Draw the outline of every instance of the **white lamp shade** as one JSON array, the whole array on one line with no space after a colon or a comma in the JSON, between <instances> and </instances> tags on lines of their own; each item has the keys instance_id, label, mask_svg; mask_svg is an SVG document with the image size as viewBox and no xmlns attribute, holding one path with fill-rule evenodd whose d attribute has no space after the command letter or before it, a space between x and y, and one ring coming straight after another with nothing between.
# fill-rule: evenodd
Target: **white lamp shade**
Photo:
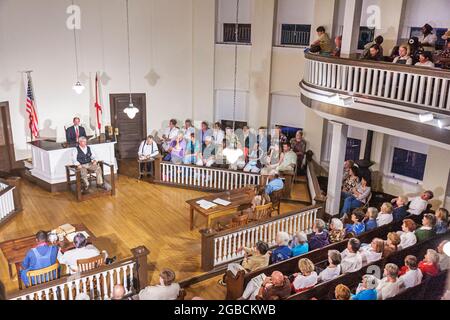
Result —
<instances>
[{"instance_id":1,"label":"white lamp shade","mask_svg":"<svg viewBox=\"0 0 450 320\"><path fill-rule=\"evenodd\" d=\"M125 112L130 119L134 119L137 113L139 113L139 109L135 107L133 103L130 103L128 107L124 109L124 114Z\"/></svg>"},{"instance_id":2,"label":"white lamp shade","mask_svg":"<svg viewBox=\"0 0 450 320\"><path fill-rule=\"evenodd\" d=\"M77 83L71 88L78 94L82 94L82 92L83 92L85 88L83 84L81 82L77 81Z\"/></svg>"}]
</instances>

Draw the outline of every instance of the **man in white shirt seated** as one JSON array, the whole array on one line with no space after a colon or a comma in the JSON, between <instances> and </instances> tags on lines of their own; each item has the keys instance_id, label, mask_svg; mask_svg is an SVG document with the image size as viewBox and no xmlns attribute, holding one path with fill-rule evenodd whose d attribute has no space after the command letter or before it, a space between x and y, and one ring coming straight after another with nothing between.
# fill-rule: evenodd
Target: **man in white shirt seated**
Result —
<instances>
[{"instance_id":1,"label":"man in white shirt seated","mask_svg":"<svg viewBox=\"0 0 450 320\"><path fill-rule=\"evenodd\" d=\"M168 150L170 146L170 142L174 140L178 135L179 129L175 126L177 125L177 121L175 119L171 119L167 128L165 128L162 132L162 147L164 151Z\"/></svg>"},{"instance_id":2,"label":"man in white shirt seated","mask_svg":"<svg viewBox=\"0 0 450 320\"><path fill-rule=\"evenodd\" d=\"M192 124L192 122L190 119L186 119L185 122L185 123L181 130L184 134L184 139L186 140L190 140L191 136L191 134L196 134L195 129Z\"/></svg>"},{"instance_id":3,"label":"man in white shirt seated","mask_svg":"<svg viewBox=\"0 0 450 320\"><path fill-rule=\"evenodd\" d=\"M169 269L163 269L160 274L160 284L155 286L149 286L145 288L139 292L139 300L176 300L179 294L180 288L179 283L174 283L175 279L175 272Z\"/></svg>"},{"instance_id":4,"label":"man in white shirt seated","mask_svg":"<svg viewBox=\"0 0 450 320\"><path fill-rule=\"evenodd\" d=\"M285 172L294 172L294 169L297 163L297 157L296 153L291 150L291 148L290 144L286 143L285 143L281 146L283 146L283 151L279 159L278 163L271 165L270 164L265 167L261 170L261 174L264 175L268 175L271 171L275 169L277 171L282 173Z\"/></svg>"},{"instance_id":5,"label":"man in white shirt seated","mask_svg":"<svg viewBox=\"0 0 450 320\"><path fill-rule=\"evenodd\" d=\"M361 269L363 265L362 256L359 250L360 250L361 242L356 238L351 238L348 242L347 248L341 254L342 259L341 264L342 273L349 273L357 271Z\"/></svg>"},{"instance_id":6,"label":"man in white shirt seated","mask_svg":"<svg viewBox=\"0 0 450 320\"><path fill-rule=\"evenodd\" d=\"M399 294L400 290L400 282L398 278L398 274L399 270L398 266L392 263L385 264L384 275L385 277L381 280L380 280L378 285L376 289L377 293L378 300L385 300L394 297Z\"/></svg>"},{"instance_id":7,"label":"man in white shirt seated","mask_svg":"<svg viewBox=\"0 0 450 320\"><path fill-rule=\"evenodd\" d=\"M96 156L89 146L87 146L87 139L84 137L79 137L79 144L74 150L72 154L72 160L74 165L79 169L81 173L82 187L82 192L84 193L89 189L89 184L88 173L95 173L96 177L97 187L99 188L106 189L104 183L102 175L102 171L99 165L98 165Z\"/></svg>"},{"instance_id":8,"label":"man in white shirt seated","mask_svg":"<svg viewBox=\"0 0 450 320\"><path fill-rule=\"evenodd\" d=\"M87 259L95 257L100 255L100 251L94 246L90 244L87 244L87 239L82 233L78 233L74 238L73 241L75 248L71 250L66 251L64 254L59 250L57 258L60 264L66 265L68 269L68 273L73 274L78 272L78 268L77 261L81 259Z\"/></svg>"},{"instance_id":9,"label":"man in white shirt seated","mask_svg":"<svg viewBox=\"0 0 450 320\"><path fill-rule=\"evenodd\" d=\"M400 272L400 276L399 279L402 289L407 289L416 286L421 283L423 276L422 272L418 267L418 263L416 257L412 255L405 256L405 265Z\"/></svg>"},{"instance_id":10,"label":"man in white shirt seated","mask_svg":"<svg viewBox=\"0 0 450 320\"><path fill-rule=\"evenodd\" d=\"M428 201L432 199L433 199L434 195L432 191L428 190L424 192L420 196L409 199L410 203L409 204L408 212L413 215L419 215L423 213L426 209L428 205ZM391 203L395 203L397 201L397 197L391 201Z\"/></svg>"},{"instance_id":11,"label":"man in white shirt seated","mask_svg":"<svg viewBox=\"0 0 450 320\"><path fill-rule=\"evenodd\" d=\"M152 162L159 154L159 150L157 145L152 135L149 135L146 140L142 141L139 147L138 153L138 157L140 161L149 161L146 163L140 163L140 172L143 172L144 166L148 167L147 168L147 172L150 173L152 172Z\"/></svg>"},{"instance_id":12,"label":"man in white shirt seated","mask_svg":"<svg viewBox=\"0 0 450 320\"><path fill-rule=\"evenodd\" d=\"M430 24L425 24L422 28L421 33L422 31L422 35L418 39L424 50L434 52L435 50L435 46L437 41L437 37L436 34L432 33L433 32L433 28Z\"/></svg>"}]
</instances>

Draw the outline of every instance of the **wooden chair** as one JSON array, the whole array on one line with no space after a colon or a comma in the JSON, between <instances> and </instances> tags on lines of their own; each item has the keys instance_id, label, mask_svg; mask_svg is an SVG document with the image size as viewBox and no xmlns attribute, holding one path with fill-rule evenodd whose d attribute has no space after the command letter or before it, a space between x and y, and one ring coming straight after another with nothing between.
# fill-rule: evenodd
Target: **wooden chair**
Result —
<instances>
[{"instance_id":1,"label":"wooden chair","mask_svg":"<svg viewBox=\"0 0 450 320\"><path fill-rule=\"evenodd\" d=\"M83 194L82 190L81 179L81 170L74 165L66 165L66 177L67 187L68 191L74 191L76 195L77 201L84 201L96 197L104 195L115 195L115 183L114 166L113 164L109 164L103 161L98 161L97 163L101 169L103 180L106 183L104 176L104 166L108 166L110 168L111 176L109 186L111 190L99 190L93 193ZM89 173L88 176L89 181L96 181L95 173ZM72 185L75 185L75 190L72 189ZM74 180L71 179L75 176Z\"/></svg>"},{"instance_id":2,"label":"wooden chair","mask_svg":"<svg viewBox=\"0 0 450 320\"><path fill-rule=\"evenodd\" d=\"M185 300L185 298L187 294L185 289L181 288L178 295L176 300Z\"/></svg>"},{"instance_id":3,"label":"wooden chair","mask_svg":"<svg viewBox=\"0 0 450 320\"><path fill-rule=\"evenodd\" d=\"M148 159L142 160L138 158L137 163L138 161L138 172L139 172L138 176L138 180L141 180L144 176L149 174L153 176L154 176L154 168L155 162L154 164L155 159L152 158ZM150 163L152 167L151 168L150 172L148 172L147 164Z\"/></svg>"},{"instance_id":4,"label":"wooden chair","mask_svg":"<svg viewBox=\"0 0 450 320\"><path fill-rule=\"evenodd\" d=\"M230 228L235 228L239 227L244 226L247 224L248 224L249 218L248 214L244 214L240 215L233 217L230 226Z\"/></svg>"},{"instance_id":5,"label":"wooden chair","mask_svg":"<svg viewBox=\"0 0 450 320\"><path fill-rule=\"evenodd\" d=\"M105 258L103 254L90 258L77 260L78 273L79 272L84 272L92 270L100 267L104 265L105 263Z\"/></svg>"},{"instance_id":6,"label":"wooden chair","mask_svg":"<svg viewBox=\"0 0 450 320\"><path fill-rule=\"evenodd\" d=\"M41 269L28 271L26 275L28 280L28 287L30 287L34 286L55 280L60 278L59 265L58 261L56 263L48 267Z\"/></svg>"},{"instance_id":7,"label":"wooden chair","mask_svg":"<svg viewBox=\"0 0 450 320\"><path fill-rule=\"evenodd\" d=\"M270 196L273 211L276 211L280 216L281 210L280 211L281 204L281 199L283 195L284 191L283 188L282 190L274 191Z\"/></svg>"},{"instance_id":8,"label":"wooden chair","mask_svg":"<svg viewBox=\"0 0 450 320\"><path fill-rule=\"evenodd\" d=\"M271 217L272 209L273 211L272 203L266 203L268 204L258 206L257 205L255 209L254 220L257 221L258 221L269 218Z\"/></svg>"}]
</instances>

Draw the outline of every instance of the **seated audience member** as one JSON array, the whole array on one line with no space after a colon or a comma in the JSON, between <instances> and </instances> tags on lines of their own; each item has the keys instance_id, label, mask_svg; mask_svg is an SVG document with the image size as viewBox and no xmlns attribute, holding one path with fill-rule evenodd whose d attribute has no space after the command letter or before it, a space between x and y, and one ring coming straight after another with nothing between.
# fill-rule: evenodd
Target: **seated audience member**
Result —
<instances>
[{"instance_id":1,"label":"seated audience member","mask_svg":"<svg viewBox=\"0 0 450 320\"><path fill-rule=\"evenodd\" d=\"M337 218L333 218L330 223L329 228L329 239L331 243L339 242L345 239L345 232L343 224L341 220Z\"/></svg>"},{"instance_id":2,"label":"seated audience member","mask_svg":"<svg viewBox=\"0 0 450 320\"><path fill-rule=\"evenodd\" d=\"M367 232L373 230L378 227L377 221L378 213L378 209L373 207L369 207L367 210L366 218L365 223L365 231Z\"/></svg>"},{"instance_id":3,"label":"seated audience member","mask_svg":"<svg viewBox=\"0 0 450 320\"><path fill-rule=\"evenodd\" d=\"M447 42L445 48L437 55L435 59L437 64L439 64L442 68L447 69L449 69L450 67L450 40L447 40Z\"/></svg>"},{"instance_id":4,"label":"seated audience member","mask_svg":"<svg viewBox=\"0 0 450 320\"><path fill-rule=\"evenodd\" d=\"M256 144L255 143L249 152L248 157L248 161L246 165L243 170L245 172L259 173L261 170L260 166L261 166L260 162L258 160L258 145Z\"/></svg>"},{"instance_id":5,"label":"seated audience member","mask_svg":"<svg viewBox=\"0 0 450 320\"><path fill-rule=\"evenodd\" d=\"M364 206L368 200L368 198L371 193L371 189L367 182L366 178L362 177L360 182L356 188L352 191L352 195L345 198L343 207L341 213L343 215L348 214L354 209Z\"/></svg>"},{"instance_id":6,"label":"seated audience member","mask_svg":"<svg viewBox=\"0 0 450 320\"><path fill-rule=\"evenodd\" d=\"M369 274L362 276L362 281L357 287L355 295L352 295L351 300L358 300L362 301L377 300L377 293L376 288L378 285L379 280L374 276Z\"/></svg>"},{"instance_id":7,"label":"seated audience member","mask_svg":"<svg viewBox=\"0 0 450 320\"><path fill-rule=\"evenodd\" d=\"M360 251L362 256L364 266L365 265L366 265L379 260L381 259L384 252L384 241L379 238L375 238L371 241L370 245L363 246Z\"/></svg>"},{"instance_id":8,"label":"seated audience member","mask_svg":"<svg viewBox=\"0 0 450 320\"><path fill-rule=\"evenodd\" d=\"M271 262L272 264L288 259L292 257L292 250L288 247L289 241L289 237L288 233L284 232L278 232L276 239L277 248L273 251L269 251L271 255Z\"/></svg>"},{"instance_id":9,"label":"seated audience member","mask_svg":"<svg viewBox=\"0 0 450 320\"><path fill-rule=\"evenodd\" d=\"M157 145L152 135L150 135L145 139L147 140L142 141L139 147L138 154L138 156L139 160L143 161L148 160L154 160L159 154L159 150ZM151 173L152 167L151 161L147 163L142 163L140 164L141 168L141 173L143 170L145 165L147 168L147 172Z\"/></svg>"},{"instance_id":10,"label":"seated audience member","mask_svg":"<svg viewBox=\"0 0 450 320\"><path fill-rule=\"evenodd\" d=\"M363 61L364 60L377 61L382 61L383 58L381 52L381 47L377 44L373 44L369 49L367 53L362 56Z\"/></svg>"},{"instance_id":11,"label":"seated audience member","mask_svg":"<svg viewBox=\"0 0 450 320\"><path fill-rule=\"evenodd\" d=\"M435 236L436 234L434 228L436 224L436 219L435 215L431 214L425 214L422 220L422 227L419 227L421 228L415 230L415 234L418 242L424 241L429 239Z\"/></svg>"},{"instance_id":12,"label":"seated audience member","mask_svg":"<svg viewBox=\"0 0 450 320\"><path fill-rule=\"evenodd\" d=\"M340 57L342 44L342 36L337 36L335 39L335 48L332 53L332 56L336 57Z\"/></svg>"},{"instance_id":13,"label":"seated audience member","mask_svg":"<svg viewBox=\"0 0 450 320\"><path fill-rule=\"evenodd\" d=\"M162 147L164 151L169 152L170 144L173 140L175 140L180 130L176 127L177 123L178 122L174 119L170 120L167 128L163 130L162 134L162 138L163 144L162 142Z\"/></svg>"},{"instance_id":14,"label":"seated audience member","mask_svg":"<svg viewBox=\"0 0 450 320\"><path fill-rule=\"evenodd\" d=\"M416 228L416 223L411 219L404 219L403 222L402 227L402 231L398 231L397 233L400 237L400 240L399 249L404 249L409 247L417 243L417 238L414 232L415 232Z\"/></svg>"},{"instance_id":15,"label":"seated audience member","mask_svg":"<svg viewBox=\"0 0 450 320\"><path fill-rule=\"evenodd\" d=\"M304 156L306 152L307 144L307 143L303 137L303 131L299 130L295 133L295 137L290 140L290 143L292 151L296 153L297 159L297 170L300 170L302 167Z\"/></svg>"},{"instance_id":16,"label":"seated audience member","mask_svg":"<svg viewBox=\"0 0 450 320\"><path fill-rule=\"evenodd\" d=\"M282 273L278 271L274 271L271 276L267 276L263 273L257 276L250 280L246 287L242 296L237 300L254 300L258 299L265 300L278 300L283 299L287 297L291 294L291 285L289 279L282 274Z\"/></svg>"},{"instance_id":17,"label":"seated audience member","mask_svg":"<svg viewBox=\"0 0 450 320\"><path fill-rule=\"evenodd\" d=\"M313 250L321 248L330 244L329 239L328 231L325 228L325 222L321 219L316 219L313 228L313 233L310 237L308 242L309 244L309 250Z\"/></svg>"},{"instance_id":18,"label":"seated audience member","mask_svg":"<svg viewBox=\"0 0 450 320\"><path fill-rule=\"evenodd\" d=\"M383 204L381 207L380 213L378 214L377 221L377 225L378 227L391 223L393 220L393 207L391 203L385 202L387 203L383 203Z\"/></svg>"},{"instance_id":19,"label":"seated audience member","mask_svg":"<svg viewBox=\"0 0 450 320\"><path fill-rule=\"evenodd\" d=\"M437 276L440 270L439 269L439 257L438 253L434 250L432 249L428 249L423 260L418 264L418 267L421 271L423 275L436 276Z\"/></svg>"},{"instance_id":20,"label":"seated audience member","mask_svg":"<svg viewBox=\"0 0 450 320\"><path fill-rule=\"evenodd\" d=\"M180 290L180 285L174 282L175 280L175 274L173 270L167 269L163 269L160 274L160 284L153 286L149 286L143 289L139 293L139 300L176 300L179 294Z\"/></svg>"},{"instance_id":21,"label":"seated audience member","mask_svg":"<svg viewBox=\"0 0 450 320\"><path fill-rule=\"evenodd\" d=\"M347 179L350 174L350 169L355 166L356 169L357 167L355 165L353 160L346 160L344 163L343 176L342 180L343 184L343 186L346 179ZM350 191L356 184L349 189ZM356 175L357 177L357 174Z\"/></svg>"},{"instance_id":22,"label":"seated audience member","mask_svg":"<svg viewBox=\"0 0 450 320\"><path fill-rule=\"evenodd\" d=\"M297 163L297 157L296 153L291 150L291 146L287 143L283 143L283 151L277 163L268 165L261 170L261 174L266 175L270 172L270 171L275 170L281 173L286 172L294 172L294 169Z\"/></svg>"},{"instance_id":23,"label":"seated audience member","mask_svg":"<svg viewBox=\"0 0 450 320\"><path fill-rule=\"evenodd\" d=\"M409 214L415 215L419 215L423 213L427 208L429 200L433 199L434 195L432 191L428 190L424 192L419 196L409 199L410 201L408 210L407 210ZM392 203L396 203L398 198L394 198L391 202Z\"/></svg>"},{"instance_id":24,"label":"seated audience member","mask_svg":"<svg viewBox=\"0 0 450 320\"><path fill-rule=\"evenodd\" d=\"M359 251L360 250L361 242L356 238L351 238L348 242L347 247L341 254L342 259L341 264L342 273L349 273L357 271L361 269L363 264L362 257Z\"/></svg>"},{"instance_id":25,"label":"seated audience member","mask_svg":"<svg viewBox=\"0 0 450 320\"><path fill-rule=\"evenodd\" d=\"M207 167L211 167L215 162L215 147L212 142L212 138L208 136L205 139L205 147L202 154L200 154L200 161L198 161L198 165L202 165Z\"/></svg>"},{"instance_id":26,"label":"seated audience member","mask_svg":"<svg viewBox=\"0 0 450 320\"><path fill-rule=\"evenodd\" d=\"M315 267L312 261L308 259L304 258L299 260L298 265L300 272L293 275L295 278L292 284L293 291L297 293L305 291L313 287L317 284L318 280L318 276L315 271Z\"/></svg>"},{"instance_id":27,"label":"seated audience member","mask_svg":"<svg viewBox=\"0 0 450 320\"><path fill-rule=\"evenodd\" d=\"M377 291L377 296L378 300L385 300L394 297L400 293L400 282L398 278L398 274L399 270L398 266L392 263L385 264L384 273L384 278L380 280L376 289Z\"/></svg>"},{"instance_id":28,"label":"seated audience member","mask_svg":"<svg viewBox=\"0 0 450 320\"><path fill-rule=\"evenodd\" d=\"M353 190L358 186L359 180L358 173L358 169L356 166L352 166L346 170L345 166L350 164L350 162L346 160L344 168L344 174L342 190L343 196L344 199L352 195L352 190Z\"/></svg>"},{"instance_id":29,"label":"seated audience member","mask_svg":"<svg viewBox=\"0 0 450 320\"><path fill-rule=\"evenodd\" d=\"M196 135L195 134L195 129L192 124L192 122L190 119L186 119L184 125L180 131L182 131L184 135L184 139L188 141L190 140L192 134Z\"/></svg>"},{"instance_id":30,"label":"seated audience member","mask_svg":"<svg viewBox=\"0 0 450 320\"><path fill-rule=\"evenodd\" d=\"M221 123L219 122L215 122L214 124L212 136L215 145L216 144L221 144L223 141L225 137L225 133L222 129Z\"/></svg>"},{"instance_id":31,"label":"seated audience member","mask_svg":"<svg viewBox=\"0 0 450 320\"><path fill-rule=\"evenodd\" d=\"M448 210L444 208L439 208L436 212L435 217L436 215L436 219L435 230L436 234L443 234L447 232L448 230Z\"/></svg>"},{"instance_id":32,"label":"seated audience member","mask_svg":"<svg viewBox=\"0 0 450 320\"><path fill-rule=\"evenodd\" d=\"M335 300L343 300L341 301L350 300L351 298L351 293L350 289L346 286L342 284L340 284L336 286L335 291Z\"/></svg>"},{"instance_id":33,"label":"seated audience member","mask_svg":"<svg viewBox=\"0 0 450 320\"><path fill-rule=\"evenodd\" d=\"M413 64L413 60L409 54L409 49L407 45L401 45L399 48L399 57L398 55L395 59L394 57L393 63L396 64L411 65Z\"/></svg>"},{"instance_id":34,"label":"seated audience member","mask_svg":"<svg viewBox=\"0 0 450 320\"><path fill-rule=\"evenodd\" d=\"M399 280L401 284L401 289L407 289L416 286L421 283L423 276L421 271L418 267L418 262L416 257L412 255L406 256L404 261L405 265L400 269L399 276Z\"/></svg>"},{"instance_id":35,"label":"seated audience member","mask_svg":"<svg viewBox=\"0 0 450 320\"><path fill-rule=\"evenodd\" d=\"M87 139L84 137L80 137L78 141L79 142L77 147L73 149L72 156L72 160L74 165L80 170L81 176L82 191L83 193L87 191L90 184L88 176L88 173L95 173L97 186L99 188L104 189L106 188L104 184L101 167L98 165L97 158L95 154L87 144Z\"/></svg>"},{"instance_id":36,"label":"seated audience member","mask_svg":"<svg viewBox=\"0 0 450 320\"><path fill-rule=\"evenodd\" d=\"M414 65L420 67L425 67L434 68L435 66L435 65L432 61L432 56L430 52L424 51L426 52L421 52L419 55L419 62L418 62Z\"/></svg>"},{"instance_id":37,"label":"seated audience member","mask_svg":"<svg viewBox=\"0 0 450 320\"><path fill-rule=\"evenodd\" d=\"M318 276L318 281L320 282L324 282L332 280L339 276L341 273L341 260L342 260L340 252L336 250L329 250L328 253L328 266L323 270L322 270Z\"/></svg>"},{"instance_id":38,"label":"seated audience member","mask_svg":"<svg viewBox=\"0 0 450 320\"><path fill-rule=\"evenodd\" d=\"M449 241L447 240L445 240L441 242L437 248L437 252L439 257L439 270L443 271L448 270L450 269L450 256L447 255L444 251L444 245L446 245Z\"/></svg>"},{"instance_id":39,"label":"seated audience member","mask_svg":"<svg viewBox=\"0 0 450 320\"><path fill-rule=\"evenodd\" d=\"M377 36L374 40L374 41L367 43L364 47L364 49L362 55L363 57L368 56L370 56L370 49L375 45L377 45L379 49L378 48L379 51L377 55L377 61L379 61L383 60L384 56L384 51L382 45L384 41L384 40L383 36Z\"/></svg>"},{"instance_id":40,"label":"seated audience member","mask_svg":"<svg viewBox=\"0 0 450 320\"><path fill-rule=\"evenodd\" d=\"M361 234L365 232L365 225L363 222L364 217L364 213L363 211L359 209L354 209L351 215L351 218L352 224L347 224L345 230L347 234L351 232L354 236L358 236Z\"/></svg>"},{"instance_id":41,"label":"seated audience member","mask_svg":"<svg viewBox=\"0 0 450 320\"><path fill-rule=\"evenodd\" d=\"M115 284L117 285L114 285L112 294L111 299L112 300L121 300L124 298L125 294L125 290L124 286L120 284Z\"/></svg>"},{"instance_id":42,"label":"seated audience member","mask_svg":"<svg viewBox=\"0 0 450 320\"><path fill-rule=\"evenodd\" d=\"M399 46L394 46L391 51L389 57L389 61L392 61L396 58L400 56L399 50Z\"/></svg>"},{"instance_id":43,"label":"seated audience member","mask_svg":"<svg viewBox=\"0 0 450 320\"><path fill-rule=\"evenodd\" d=\"M35 238L36 242L36 246L28 251L22 263L20 274L23 283L27 286L32 285L28 282L27 273L28 271L37 270L45 268L55 264L57 261L57 257L59 248L56 246L52 246L48 245L47 240L47 234L43 231L38 231Z\"/></svg>"},{"instance_id":44,"label":"seated audience member","mask_svg":"<svg viewBox=\"0 0 450 320\"><path fill-rule=\"evenodd\" d=\"M285 187L284 186L283 180L282 180L277 172L272 172L270 176L269 177L270 182L266 185L265 189L265 193L270 196L273 192L281 190Z\"/></svg>"},{"instance_id":45,"label":"seated audience member","mask_svg":"<svg viewBox=\"0 0 450 320\"><path fill-rule=\"evenodd\" d=\"M186 148L185 149L183 163L186 164L193 164L201 166L203 165L201 150L200 144L198 140L196 140L195 135L193 132L190 136L189 140L187 140Z\"/></svg>"},{"instance_id":46,"label":"seated audience member","mask_svg":"<svg viewBox=\"0 0 450 320\"><path fill-rule=\"evenodd\" d=\"M433 32L433 28L430 24L426 24L422 27L421 32L423 34L421 34L418 39L421 45L424 49L424 50L431 51L435 51L435 47L437 40L437 36Z\"/></svg>"},{"instance_id":47,"label":"seated audience member","mask_svg":"<svg viewBox=\"0 0 450 320\"><path fill-rule=\"evenodd\" d=\"M292 255L293 257L301 255L306 253L309 251L309 247L308 240L306 233L302 231L298 231L291 241L289 245L292 250Z\"/></svg>"},{"instance_id":48,"label":"seated audience member","mask_svg":"<svg viewBox=\"0 0 450 320\"><path fill-rule=\"evenodd\" d=\"M182 132L181 132L179 133L178 133L175 139L170 142L169 147L166 152L170 153L163 159L166 161L171 161L172 163L179 164L183 163L183 160L186 148L186 141L184 140L184 136Z\"/></svg>"},{"instance_id":49,"label":"seated audience member","mask_svg":"<svg viewBox=\"0 0 450 320\"><path fill-rule=\"evenodd\" d=\"M384 259L393 253L397 252L398 248L399 245L401 240L399 235L397 233L393 232L389 232L387 236L387 240L385 241L383 257Z\"/></svg>"},{"instance_id":50,"label":"seated audience member","mask_svg":"<svg viewBox=\"0 0 450 320\"><path fill-rule=\"evenodd\" d=\"M401 221L409 214L407 210L407 203L408 201L407 197L403 196L399 196L396 200L396 205L394 209L392 214L393 216L393 221L396 222Z\"/></svg>"},{"instance_id":51,"label":"seated audience member","mask_svg":"<svg viewBox=\"0 0 450 320\"><path fill-rule=\"evenodd\" d=\"M67 265L69 273L73 274L74 273L78 272L78 268L77 261L81 259L86 259L95 257L100 255L100 251L96 247L89 243L88 245L86 237L82 233L78 233L73 239L73 243L75 247L74 249L66 251L64 254L59 251L57 258L60 264Z\"/></svg>"},{"instance_id":52,"label":"seated audience member","mask_svg":"<svg viewBox=\"0 0 450 320\"><path fill-rule=\"evenodd\" d=\"M329 36L326 32L325 28L323 26L319 26L316 30L318 38L318 39L311 44L311 52L319 52L320 54L325 55L330 55L333 51L330 37ZM315 48L317 48L317 51L316 50Z\"/></svg>"}]
</instances>

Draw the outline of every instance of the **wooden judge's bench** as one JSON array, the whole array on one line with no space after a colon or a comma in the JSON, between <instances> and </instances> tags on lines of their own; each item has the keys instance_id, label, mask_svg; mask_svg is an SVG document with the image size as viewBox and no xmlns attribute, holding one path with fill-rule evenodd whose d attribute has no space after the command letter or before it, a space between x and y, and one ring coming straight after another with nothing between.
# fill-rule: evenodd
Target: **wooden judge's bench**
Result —
<instances>
[{"instance_id":1,"label":"wooden judge's bench","mask_svg":"<svg viewBox=\"0 0 450 320\"><path fill-rule=\"evenodd\" d=\"M28 178L49 192L59 192L67 189L66 176L66 170L65 166L72 164L72 155L75 145L69 145L52 141L44 140L30 142L32 157L32 166L29 171ZM114 165L114 174L117 174L117 163L115 155L115 150L114 146L117 141L105 140L106 139L93 138L88 141L88 145L96 156L97 160L101 160L107 163ZM105 166L105 170L104 175L107 176L111 174L109 166Z\"/></svg>"}]
</instances>

